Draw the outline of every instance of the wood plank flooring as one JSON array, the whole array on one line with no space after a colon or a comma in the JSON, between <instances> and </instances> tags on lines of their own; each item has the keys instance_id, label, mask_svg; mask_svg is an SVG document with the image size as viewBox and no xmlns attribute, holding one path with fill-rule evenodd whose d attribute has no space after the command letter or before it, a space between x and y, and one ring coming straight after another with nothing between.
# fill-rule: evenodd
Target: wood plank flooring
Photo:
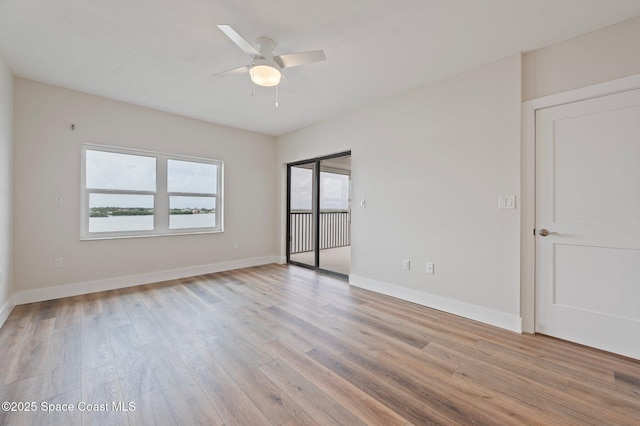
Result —
<instances>
[{"instance_id":1,"label":"wood plank flooring","mask_svg":"<svg viewBox=\"0 0 640 426\"><path fill-rule=\"evenodd\" d=\"M36 402L35 412L0 411L0 425L193 425L402 425L451 424L496 425L640 425L640 362L543 336L520 335L356 288L340 280L292 266L270 265L32 304L17 306L0 331L0 401ZM75 411L43 412L41 404L73 404ZM104 411L77 410L107 407ZM114 403L130 410L120 412Z\"/></svg>"}]
</instances>

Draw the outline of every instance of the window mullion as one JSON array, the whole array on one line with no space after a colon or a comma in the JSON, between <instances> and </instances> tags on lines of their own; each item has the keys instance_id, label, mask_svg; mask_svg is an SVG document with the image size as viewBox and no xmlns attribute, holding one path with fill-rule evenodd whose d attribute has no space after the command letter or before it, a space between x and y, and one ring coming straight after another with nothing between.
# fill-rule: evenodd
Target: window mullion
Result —
<instances>
[{"instance_id":1,"label":"window mullion","mask_svg":"<svg viewBox=\"0 0 640 426\"><path fill-rule=\"evenodd\" d=\"M156 224L155 227L156 231L160 233L165 233L169 231L169 198L167 192L167 156L157 156L156 171L156 191L154 216Z\"/></svg>"},{"instance_id":2,"label":"window mullion","mask_svg":"<svg viewBox=\"0 0 640 426\"><path fill-rule=\"evenodd\" d=\"M194 197L207 197L211 198L216 197L216 194L208 193L199 193L179 192L168 192L167 195L170 196Z\"/></svg>"},{"instance_id":3,"label":"window mullion","mask_svg":"<svg viewBox=\"0 0 640 426\"><path fill-rule=\"evenodd\" d=\"M103 194L118 195L155 195L155 191L149 191L127 190L110 189L90 188L86 188L87 193Z\"/></svg>"}]
</instances>

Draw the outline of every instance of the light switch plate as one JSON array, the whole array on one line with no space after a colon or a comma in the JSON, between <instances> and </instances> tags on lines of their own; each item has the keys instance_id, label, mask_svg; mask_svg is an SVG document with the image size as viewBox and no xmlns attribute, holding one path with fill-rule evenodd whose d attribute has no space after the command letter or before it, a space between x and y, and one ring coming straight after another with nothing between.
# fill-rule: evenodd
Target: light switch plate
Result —
<instances>
[{"instance_id":1,"label":"light switch plate","mask_svg":"<svg viewBox=\"0 0 640 426\"><path fill-rule=\"evenodd\" d=\"M427 262L425 272L428 274L434 274L434 263L432 262Z\"/></svg>"},{"instance_id":2,"label":"light switch plate","mask_svg":"<svg viewBox=\"0 0 640 426\"><path fill-rule=\"evenodd\" d=\"M515 209L515 195L510 195L512 196L499 196L499 208L502 209Z\"/></svg>"}]
</instances>

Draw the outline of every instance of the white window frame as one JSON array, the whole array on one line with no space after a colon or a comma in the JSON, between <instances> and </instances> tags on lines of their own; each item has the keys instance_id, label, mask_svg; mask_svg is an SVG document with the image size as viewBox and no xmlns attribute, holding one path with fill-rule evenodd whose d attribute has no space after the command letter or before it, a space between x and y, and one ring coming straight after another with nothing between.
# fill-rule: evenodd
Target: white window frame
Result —
<instances>
[{"instance_id":1,"label":"white window frame","mask_svg":"<svg viewBox=\"0 0 640 426\"><path fill-rule=\"evenodd\" d=\"M220 160L186 156L149 151L95 144L82 144L81 149L81 165L80 240L88 240L160 236L217 233L224 232L223 196L224 162ZM114 190L95 188L86 188L86 154L87 150L150 157L156 158L156 191ZM98 194L139 195L154 195L154 229L143 231L129 231L89 232L89 201L91 193ZM167 172L169 160L183 161L216 165L218 169L216 195L208 194L177 192L167 192ZM169 229L170 211L170 196L215 197L216 227Z\"/></svg>"}]
</instances>

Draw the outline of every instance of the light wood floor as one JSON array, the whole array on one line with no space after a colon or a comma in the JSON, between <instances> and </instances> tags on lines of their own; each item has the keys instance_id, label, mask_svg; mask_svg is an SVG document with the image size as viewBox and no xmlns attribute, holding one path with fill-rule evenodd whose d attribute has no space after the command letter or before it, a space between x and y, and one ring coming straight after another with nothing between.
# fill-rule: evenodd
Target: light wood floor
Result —
<instances>
[{"instance_id":1,"label":"light wood floor","mask_svg":"<svg viewBox=\"0 0 640 426\"><path fill-rule=\"evenodd\" d=\"M345 282L297 267L271 265L15 307L0 333L0 401L37 402L37 412L0 412L0 424L189 425L193 424L258 425L295 425L516 424L637 425L640 418L640 362L542 336L519 335L348 286ZM109 404L109 412L46 413L41 410L41 401L54 404ZM111 402L135 403L135 411L114 411Z\"/></svg>"}]
</instances>

